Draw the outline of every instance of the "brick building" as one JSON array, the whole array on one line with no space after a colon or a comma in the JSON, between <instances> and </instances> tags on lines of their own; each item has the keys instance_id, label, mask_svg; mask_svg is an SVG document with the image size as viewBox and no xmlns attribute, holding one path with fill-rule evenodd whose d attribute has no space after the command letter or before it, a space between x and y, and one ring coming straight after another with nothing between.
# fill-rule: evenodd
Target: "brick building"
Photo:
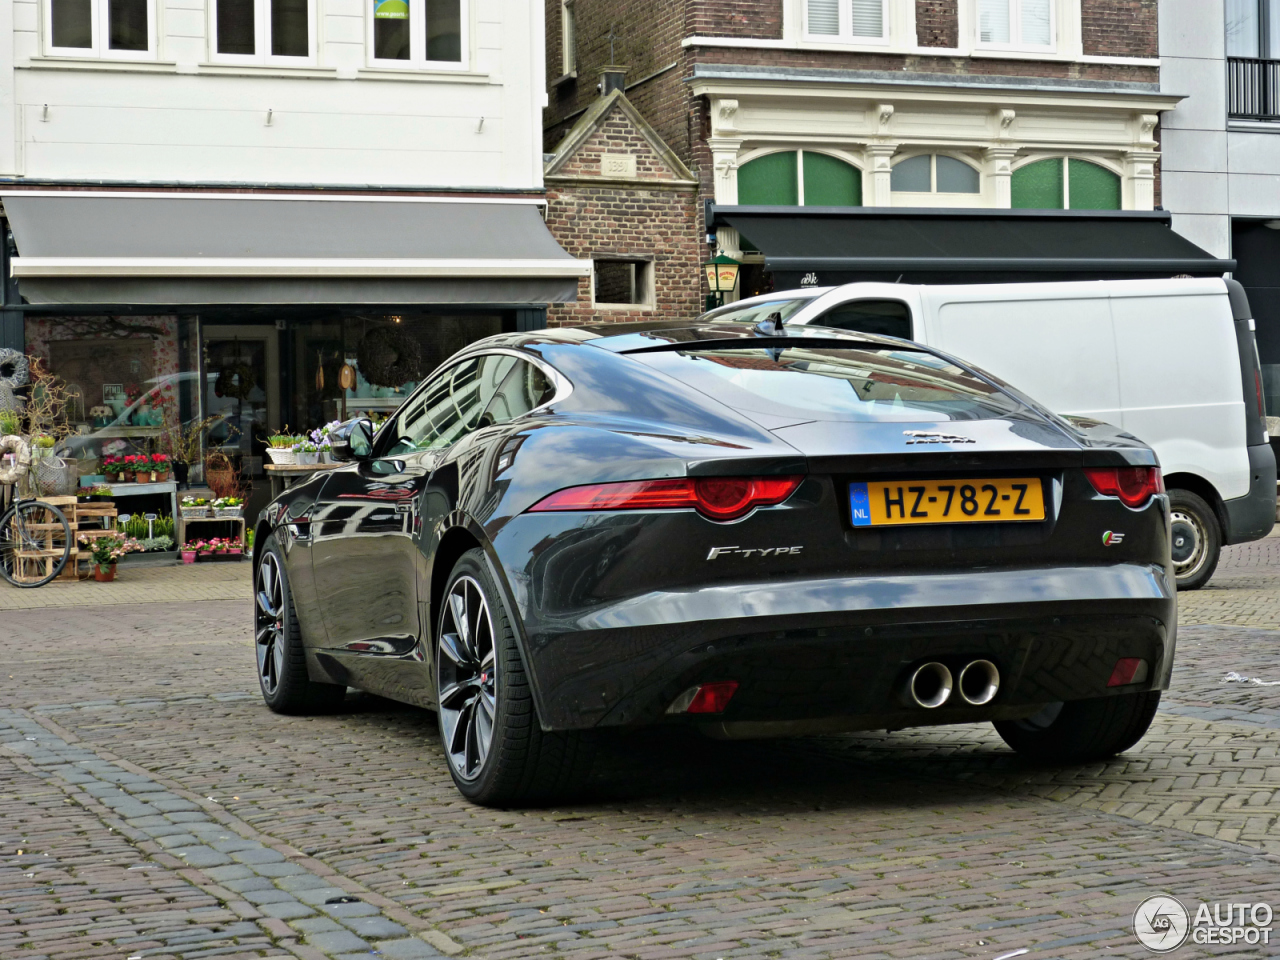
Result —
<instances>
[{"instance_id":1,"label":"brick building","mask_svg":"<svg viewBox=\"0 0 1280 960\"><path fill-rule=\"evenodd\" d=\"M544 120L547 150L556 148L600 99L598 76L609 63L626 63L625 97L679 160L696 175L699 201L708 199L719 250L743 261L741 294L768 289L767 248L741 236L724 213L745 207L787 207L806 217L804 207L838 208L851 216L875 216L908 225L920 209L974 221L999 210L1062 210L1061 218L1092 219L1120 225L1144 218L1099 212L1153 211L1158 203L1159 118L1187 93L1160 91L1157 0L546 0L549 100ZM691 293L702 282L697 263L708 255L701 202L696 209L697 252L680 275ZM589 256L588 244L578 237L576 255Z\"/></svg>"},{"instance_id":2,"label":"brick building","mask_svg":"<svg viewBox=\"0 0 1280 960\"><path fill-rule=\"evenodd\" d=\"M688 317L699 312L698 288L686 275L704 251L697 237L696 195L698 184L692 173L644 119L621 91L622 73L606 75L610 88L595 100L546 163L547 223L559 242L577 258L594 260L593 277L580 279L578 302L549 306L549 324L585 323L599 316L618 321Z\"/></svg>"}]
</instances>

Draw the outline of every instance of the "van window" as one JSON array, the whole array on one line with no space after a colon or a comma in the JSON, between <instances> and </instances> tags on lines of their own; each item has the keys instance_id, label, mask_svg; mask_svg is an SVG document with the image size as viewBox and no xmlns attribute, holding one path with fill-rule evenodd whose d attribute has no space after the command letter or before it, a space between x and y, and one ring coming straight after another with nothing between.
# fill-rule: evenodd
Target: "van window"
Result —
<instances>
[{"instance_id":1,"label":"van window","mask_svg":"<svg viewBox=\"0 0 1280 960\"><path fill-rule=\"evenodd\" d=\"M840 329L871 334L887 335L912 340L912 320L910 310L904 302L891 300L859 300L838 305L813 321L814 324Z\"/></svg>"}]
</instances>

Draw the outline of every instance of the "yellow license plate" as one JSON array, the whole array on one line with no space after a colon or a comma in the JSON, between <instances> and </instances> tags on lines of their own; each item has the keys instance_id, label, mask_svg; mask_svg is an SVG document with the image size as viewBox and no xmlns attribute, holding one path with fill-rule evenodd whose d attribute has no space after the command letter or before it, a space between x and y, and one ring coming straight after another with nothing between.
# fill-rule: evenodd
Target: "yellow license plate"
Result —
<instances>
[{"instance_id":1,"label":"yellow license plate","mask_svg":"<svg viewBox=\"0 0 1280 960\"><path fill-rule=\"evenodd\" d=\"M849 491L852 521L855 527L898 525L988 522L1041 521L1046 517L1042 481L1038 478L1002 478L998 479L956 479L913 481L875 481L852 483Z\"/></svg>"}]
</instances>

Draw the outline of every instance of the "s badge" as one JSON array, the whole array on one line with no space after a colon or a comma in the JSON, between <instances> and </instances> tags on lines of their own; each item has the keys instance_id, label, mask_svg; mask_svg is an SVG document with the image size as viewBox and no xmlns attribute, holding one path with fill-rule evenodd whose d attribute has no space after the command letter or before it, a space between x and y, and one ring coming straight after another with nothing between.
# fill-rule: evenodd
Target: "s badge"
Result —
<instances>
[{"instance_id":1,"label":"s badge","mask_svg":"<svg viewBox=\"0 0 1280 960\"><path fill-rule=\"evenodd\" d=\"M1115 546L1121 544L1125 538L1125 534L1108 530L1102 534L1102 543L1106 546Z\"/></svg>"}]
</instances>

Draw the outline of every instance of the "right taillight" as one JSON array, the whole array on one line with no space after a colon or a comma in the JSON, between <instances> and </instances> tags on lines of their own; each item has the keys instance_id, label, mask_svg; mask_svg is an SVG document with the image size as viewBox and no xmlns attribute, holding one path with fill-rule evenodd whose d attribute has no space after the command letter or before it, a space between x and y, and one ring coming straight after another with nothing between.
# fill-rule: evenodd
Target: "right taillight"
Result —
<instances>
[{"instance_id":1,"label":"right taillight","mask_svg":"<svg viewBox=\"0 0 1280 960\"><path fill-rule=\"evenodd\" d=\"M718 521L730 521L744 516L756 507L777 505L787 499L804 479L798 475L777 477L721 477L687 478L601 483L567 488L550 495L529 508L530 512L659 509L693 508L707 518Z\"/></svg>"},{"instance_id":2,"label":"right taillight","mask_svg":"<svg viewBox=\"0 0 1280 960\"><path fill-rule=\"evenodd\" d=\"M1163 493L1165 489L1160 469L1156 467L1108 467L1104 468L1085 468L1084 472L1090 483L1099 494L1116 497L1133 509L1143 506L1156 494Z\"/></svg>"}]
</instances>

